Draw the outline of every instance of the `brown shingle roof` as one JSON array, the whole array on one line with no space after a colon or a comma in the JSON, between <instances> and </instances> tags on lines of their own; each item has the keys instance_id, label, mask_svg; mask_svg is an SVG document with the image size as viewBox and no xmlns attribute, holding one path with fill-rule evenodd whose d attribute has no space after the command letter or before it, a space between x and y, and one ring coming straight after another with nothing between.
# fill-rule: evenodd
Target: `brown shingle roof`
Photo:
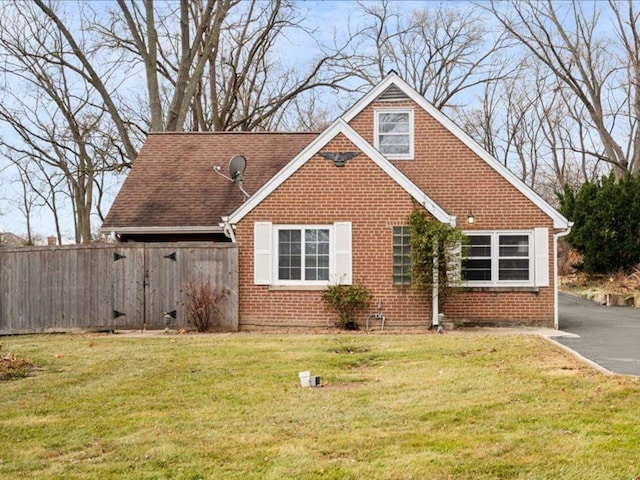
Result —
<instances>
[{"instance_id":1,"label":"brown shingle roof","mask_svg":"<svg viewBox=\"0 0 640 480\"><path fill-rule=\"evenodd\" d=\"M21 247L26 245L27 241L21 237L12 233L8 232L3 232L5 233L0 232L0 248L5 247Z\"/></svg>"},{"instance_id":2,"label":"brown shingle roof","mask_svg":"<svg viewBox=\"0 0 640 480\"><path fill-rule=\"evenodd\" d=\"M244 188L249 194L253 194L316 137L318 133L273 133L222 132L218 133L155 133L149 135L109 212L101 229L115 229L122 227L165 227L218 226L221 216L230 214L242 203L244 198L238 187L215 173L213 169L214 164L221 166L221 172L228 175L228 162L231 157L238 154L246 157L247 165L244 175Z\"/></svg>"}]
</instances>

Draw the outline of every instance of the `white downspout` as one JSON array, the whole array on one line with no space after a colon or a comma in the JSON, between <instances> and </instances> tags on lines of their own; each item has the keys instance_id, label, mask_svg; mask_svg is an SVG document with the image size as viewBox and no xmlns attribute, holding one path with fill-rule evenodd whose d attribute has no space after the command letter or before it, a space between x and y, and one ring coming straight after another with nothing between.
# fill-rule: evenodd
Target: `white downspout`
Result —
<instances>
[{"instance_id":1,"label":"white downspout","mask_svg":"<svg viewBox=\"0 0 640 480\"><path fill-rule=\"evenodd\" d=\"M437 330L439 330L439 289L438 285L439 281L438 262L438 250L437 243L434 247L433 270L433 276L432 280L433 284L432 289L432 322L431 326Z\"/></svg>"},{"instance_id":2,"label":"white downspout","mask_svg":"<svg viewBox=\"0 0 640 480\"><path fill-rule=\"evenodd\" d=\"M559 316L558 293L558 286L559 282L558 275L558 265L557 250L558 239L562 237L567 236L571 231L574 222L569 222L567 229L558 233L554 233L554 243L553 247L554 263L554 267L553 271L554 277L554 328L557 329L559 328Z\"/></svg>"}]
</instances>

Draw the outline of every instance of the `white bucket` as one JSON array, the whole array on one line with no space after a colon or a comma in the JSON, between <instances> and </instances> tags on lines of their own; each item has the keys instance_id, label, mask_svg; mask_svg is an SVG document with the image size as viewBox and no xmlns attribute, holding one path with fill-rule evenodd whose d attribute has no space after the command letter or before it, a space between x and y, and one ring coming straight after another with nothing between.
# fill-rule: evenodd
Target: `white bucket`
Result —
<instances>
[{"instance_id":1,"label":"white bucket","mask_svg":"<svg viewBox=\"0 0 640 480\"><path fill-rule=\"evenodd\" d=\"M310 387L310 377L311 375L310 371L302 371L304 372L299 372L299 376L301 387L304 388Z\"/></svg>"}]
</instances>

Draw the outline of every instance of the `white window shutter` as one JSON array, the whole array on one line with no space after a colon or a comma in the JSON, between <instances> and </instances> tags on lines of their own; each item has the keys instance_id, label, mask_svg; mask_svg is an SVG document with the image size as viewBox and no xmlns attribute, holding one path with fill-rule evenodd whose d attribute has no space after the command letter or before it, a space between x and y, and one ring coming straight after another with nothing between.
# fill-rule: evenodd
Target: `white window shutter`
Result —
<instances>
[{"instance_id":1,"label":"white window shutter","mask_svg":"<svg viewBox=\"0 0 640 480\"><path fill-rule=\"evenodd\" d=\"M535 257L534 274L535 275L534 280L535 286L544 287L549 287L549 245L548 228L536 228L534 231L534 253Z\"/></svg>"},{"instance_id":2,"label":"white window shutter","mask_svg":"<svg viewBox=\"0 0 640 480\"><path fill-rule=\"evenodd\" d=\"M351 222L336 222L334 225L334 245L333 264L334 280L336 284L344 284L348 285L352 284L352 226Z\"/></svg>"},{"instance_id":3,"label":"white window shutter","mask_svg":"<svg viewBox=\"0 0 640 480\"><path fill-rule=\"evenodd\" d=\"M272 260L273 256L272 239L272 222L254 222L254 284L259 285L270 285L272 282Z\"/></svg>"}]
</instances>

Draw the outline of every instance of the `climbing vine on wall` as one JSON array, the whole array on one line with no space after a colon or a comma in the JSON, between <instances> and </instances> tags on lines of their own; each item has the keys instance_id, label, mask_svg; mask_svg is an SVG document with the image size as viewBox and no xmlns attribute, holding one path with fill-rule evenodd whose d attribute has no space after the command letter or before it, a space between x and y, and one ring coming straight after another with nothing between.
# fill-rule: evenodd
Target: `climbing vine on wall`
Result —
<instances>
[{"instance_id":1,"label":"climbing vine on wall","mask_svg":"<svg viewBox=\"0 0 640 480\"><path fill-rule=\"evenodd\" d=\"M439 270L437 279L439 304L443 305L448 294L460 287L461 247L466 239L462 231L448 224L441 223L428 215L426 210L417 203L408 218L410 237L411 265L411 281L412 289L417 292L431 292L434 286L434 262ZM437 263L433 261L437 257Z\"/></svg>"}]
</instances>

